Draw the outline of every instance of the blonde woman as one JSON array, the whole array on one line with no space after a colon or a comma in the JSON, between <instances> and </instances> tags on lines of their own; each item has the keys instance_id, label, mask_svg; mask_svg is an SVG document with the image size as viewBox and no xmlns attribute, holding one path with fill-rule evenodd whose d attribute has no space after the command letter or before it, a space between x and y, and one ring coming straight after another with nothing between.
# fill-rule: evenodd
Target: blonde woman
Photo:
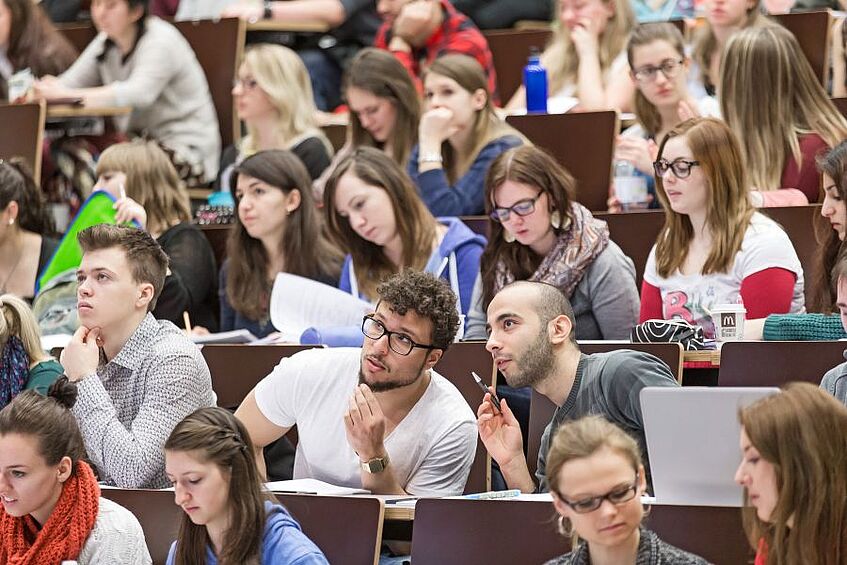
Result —
<instances>
[{"instance_id":1,"label":"blonde woman","mask_svg":"<svg viewBox=\"0 0 847 565\"><path fill-rule=\"evenodd\" d=\"M181 327L184 325L184 312L188 312L193 323L206 328L217 329L215 314L217 308L216 291L217 269L214 255L207 239L197 227L192 224L188 193L164 151L155 142L137 140L111 146L102 153L96 169L98 179L95 189L107 191L116 198L117 222L134 221L158 241L169 258L169 273L152 314L158 319L166 319Z\"/></svg>"},{"instance_id":2,"label":"blonde woman","mask_svg":"<svg viewBox=\"0 0 847 565\"><path fill-rule=\"evenodd\" d=\"M48 388L63 372L61 365L42 350L38 326L34 316L25 301L11 294L0 295L0 409L9 403L17 394L26 389L33 389L45 395Z\"/></svg>"},{"instance_id":3,"label":"blonde woman","mask_svg":"<svg viewBox=\"0 0 847 565\"><path fill-rule=\"evenodd\" d=\"M814 74L795 37L780 25L742 30L728 42L722 63L722 74L720 86L722 115L740 141L751 185L762 192L782 188L796 188L803 192L811 203L820 201L821 177L815 162L815 158L847 137L847 122L834 106Z\"/></svg>"},{"instance_id":4,"label":"blonde woman","mask_svg":"<svg viewBox=\"0 0 847 565\"><path fill-rule=\"evenodd\" d=\"M628 68L625 49L627 38L636 22L630 2L614 0L558 0L557 7L558 20L555 25L554 37L542 56L542 63L548 73L548 110L553 111L560 107L566 107L567 99L576 98L582 110L591 110L617 109L625 111L631 109L634 86L628 76ZM507 111L526 107L525 90L521 87L506 106Z\"/></svg>"},{"instance_id":5,"label":"blonde woman","mask_svg":"<svg viewBox=\"0 0 847 565\"><path fill-rule=\"evenodd\" d=\"M449 54L435 60L424 75L425 111L421 119L418 136L418 145L413 149L408 165L409 175L418 187L423 200L434 216L457 216L481 214L484 210L484 187L485 175L492 161L499 155L509 149L529 142L521 134L506 124L495 114L483 69L475 59L465 55Z\"/></svg>"},{"instance_id":6,"label":"blonde woman","mask_svg":"<svg viewBox=\"0 0 847 565\"><path fill-rule=\"evenodd\" d=\"M702 327L707 338L714 337L714 325L709 311L716 305L743 302L749 318L761 318L773 313L804 312L803 270L788 236L774 221L756 212L749 201L747 180L742 153L732 132L723 122L712 118L689 119L673 128L663 140L655 166L657 194L665 212L665 224L647 260L642 287L640 320L679 318Z\"/></svg>"},{"instance_id":7,"label":"blonde woman","mask_svg":"<svg viewBox=\"0 0 847 565\"><path fill-rule=\"evenodd\" d=\"M290 49L279 45L259 44L247 50L232 91L238 116L246 126L247 134L240 142L225 149L221 161L221 173L218 184L221 190L231 190L230 180L233 167L247 157L261 150L282 149L291 150L304 164L312 180L318 178L329 165L333 147L317 125L315 107L309 75L301 59Z\"/></svg>"}]
</instances>

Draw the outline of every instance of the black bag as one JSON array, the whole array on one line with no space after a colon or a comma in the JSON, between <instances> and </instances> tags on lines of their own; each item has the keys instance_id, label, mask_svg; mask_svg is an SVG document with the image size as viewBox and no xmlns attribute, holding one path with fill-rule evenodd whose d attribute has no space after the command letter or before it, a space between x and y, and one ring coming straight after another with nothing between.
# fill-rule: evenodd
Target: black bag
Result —
<instances>
[{"instance_id":1,"label":"black bag","mask_svg":"<svg viewBox=\"0 0 847 565\"><path fill-rule=\"evenodd\" d=\"M677 342L681 344L684 350L689 351L706 349L704 334L701 327L689 324L683 320L676 319L672 320L649 320L635 326L631 332L631 343L656 343Z\"/></svg>"}]
</instances>

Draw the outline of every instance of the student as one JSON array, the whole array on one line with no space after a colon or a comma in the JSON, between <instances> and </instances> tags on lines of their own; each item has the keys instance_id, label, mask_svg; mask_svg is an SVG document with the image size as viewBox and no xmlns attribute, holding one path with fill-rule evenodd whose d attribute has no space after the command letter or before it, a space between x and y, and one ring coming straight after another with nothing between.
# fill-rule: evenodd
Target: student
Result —
<instances>
[{"instance_id":1,"label":"student","mask_svg":"<svg viewBox=\"0 0 847 565\"><path fill-rule=\"evenodd\" d=\"M847 408L810 383L790 383L779 393L768 396L739 410L741 460L734 479L745 489L745 531L752 547L757 550L756 565L798 563L806 565L820 565L844 563L847 556L847 458Z\"/></svg>"},{"instance_id":2,"label":"student","mask_svg":"<svg viewBox=\"0 0 847 565\"><path fill-rule=\"evenodd\" d=\"M6 101L9 95L7 82L13 73L29 68L35 77L59 74L71 66L77 56L76 50L64 36L58 31L44 12L31 0L0 0L0 100Z\"/></svg>"},{"instance_id":3,"label":"student","mask_svg":"<svg viewBox=\"0 0 847 565\"><path fill-rule=\"evenodd\" d=\"M77 236L84 255L77 273L78 314L81 325L63 351L60 360L69 380L78 384L79 398L73 409L81 430L90 461L96 466L101 481L124 488L161 488L169 484L165 476L162 445L176 423L197 408L214 404L209 370L199 350L183 332L167 321L158 322L151 313L164 284L168 258L153 238L141 229L101 224L84 230Z\"/></svg>"},{"instance_id":4,"label":"student","mask_svg":"<svg viewBox=\"0 0 847 565\"><path fill-rule=\"evenodd\" d=\"M495 160L489 171L486 183L486 210L490 216L489 227L490 239L482 259L482 301L475 300L467 338L485 338L485 310L501 289L515 280L528 280L548 283L560 290L569 300L575 314L577 339L627 339L638 318L639 303L634 264L609 237L608 226L571 198L575 191L575 181L549 154L535 147L522 147L507 151Z\"/></svg>"},{"instance_id":5,"label":"student","mask_svg":"<svg viewBox=\"0 0 847 565\"><path fill-rule=\"evenodd\" d=\"M58 246L58 240L52 237L55 230L53 219L46 205L40 188L36 185L29 168L21 158L14 157L8 160L0 160L0 294L11 293L27 300L32 300L38 276L47 265Z\"/></svg>"},{"instance_id":6,"label":"student","mask_svg":"<svg viewBox=\"0 0 847 565\"><path fill-rule=\"evenodd\" d=\"M350 111L346 143L336 154L332 163L313 184L316 198L321 203L326 182L338 164L354 150L360 147L377 147L387 154L398 164L405 167L412 148L417 142L421 110L420 98L409 75L397 59L385 51L373 48L366 48L359 52L353 60L344 77L344 96Z\"/></svg>"},{"instance_id":7,"label":"student","mask_svg":"<svg viewBox=\"0 0 847 565\"><path fill-rule=\"evenodd\" d=\"M73 560L83 565L150 565L151 561L140 524L132 513L110 500L101 497L97 480L90 466L84 461L86 450L76 421L70 410L77 398L76 388L64 377L51 385L46 396L33 391L23 392L0 412L0 499L3 509L0 513L0 563L22 565L50 564Z\"/></svg>"},{"instance_id":8,"label":"student","mask_svg":"<svg viewBox=\"0 0 847 565\"><path fill-rule=\"evenodd\" d=\"M578 420L563 423L553 436L547 458L549 485L561 533L579 540L569 553L549 561L545 565L572 565L598 563L614 563L618 565L654 564L693 565L708 565L705 560L668 544L641 524L646 514L640 498L646 493L645 471L637 443L620 428L599 416L587 416Z\"/></svg>"},{"instance_id":9,"label":"student","mask_svg":"<svg viewBox=\"0 0 847 565\"><path fill-rule=\"evenodd\" d=\"M0 295L0 408L8 404L17 394L26 389L32 389L45 395L48 387L64 372L61 365L42 350L38 325L32 312L26 302L11 294Z\"/></svg>"},{"instance_id":10,"label":"student","mask_svg":"<svg viewBox=\"0 0 847 565\"><path fill-rule=\"evenodd\" d=\"M409 269L384 281L378 289L380 299L374 312L363 318L362 331L366 338L362 348L314 349L283 359L276 368L251 391L236 413L251 435L261 471L265 468L261 447L283 436L295 424L299 435L293 478L313 478L348 487L365 488L374 494L459 495L464 489L476 449L476 434L472 411L454 385L431 369L452 343L459 324L455 297L446 284L431 275Z\"/></svg>"},{"instance_id":11,"label":"student","mask_svg":"<svg viewBox=\"0 0 847 565\"><path fill-rule=\"evenodd\" d=\"M425 110L418 131L418 144L413 150L408 163L408 172L419 189L422 199L435 216L456 216L480 214L484 209L484 177L493 159L508 149L528 142L521 134L503 122L495 113L482 69L475 60L464 55L450 55L441 56L431 64L424 75Z\"/></svg>"},{"instance_id":12,"label":"student","mask_svg":"<svg viewBox=\"0 0 847 565\"><path fill-rule=\"evenodd\" d=\"M313 279L333 286L337 284L341 260L340 254L323 235L321 219L313 201L309 176L302 162L290 151L270 150L256 153L235 167L230 185L236 200L237 212L234 225L227 242L227 257L219 274L220 330L247 329L257 337L264 337L275 331L270 322L269 304L272 287L277 273L285 272Z\"/></svg>"},{"instance_id":13,"label":"student","mask_svg":"<svg viewBox=\"0 0 847 565\"><path fill-rule=\"evenodd\" d=\"M154 141L136 140L131 142L112 145L101 154L96 169L98 181L94 188L109 192L116 199L117 223L133 221L155 238L169 258L170 273L166 277L164 287L152 313L158 320L167 320L179 326L184 325L184 313L188 312L193 323L212 329L216 328L217 292L216 286L217 270L215 257L207 238L192 222L188 193L164 151Z\"/></svg>"},{"instance_id":14,"label":"student","mask_svg":"<svg viewBox=\"0 0 847 565\"><path fill-rule=\"evenodd\" d=\"M739 140L751 185L762 191L784 188L796 188L802 191L811 203L819 202L821 179L814 161L820 153L842 141L847 135L847 122L831 102L813 72L794 35L781 26L771 25L761 28L744 30L733 36L726 46L721 82L721 113Z\"/></svg>"},{"instance_id":15,"label":"student","mask_svg":"<svg viewBox=\"0 0 847 565\"><path fill-rule=\"evenodd\" d=\"M360 49L373 44L375 34L380 23L373 0L288 0L284 1L248 2L232 2L221 13L221 17L239 17L249 22L261 19L289 22L314 22L325 24L330 30L325 34L315 34L313 39L297 50L310 74L316 107L322 111L331 111L342 102L340 98L342 71L348 67L351 59Z\"/></svg>"},{"instance_id":16,"label":"student","mask_svg":"<svg viewBox=\"0 0 847 565\"><path fill-rule=\"evenodd\" d=\"M211 407L198 409L176 425L165 444L166 473L174 487L176 504L184 510L179 536L172 545L167 560L167 565L187 565L260 562L269 565L322 565L328 563L322 552L307 538L291 515L265 491L251 451L252 442L245 426L224 408Z\"/></svg>"},{"instance_id":17,"label":"student","mask_svg":"<svg viewBox=\"0 0 847 565\"><path fill-rule=\"evenodd\" d=\"M304 163L311 179L319 177L331 162L332 145L317 125L315 107L308 73L303 63L294 51L280 45L258 44L248 48L238 71L238 77L233 87L232 92L238 116L246 127L247 135L238 143L225 149L221 161L221 172L218 183L222 191L228 188L232 168L246 157L263 150L278 149L289 149Z\"/></svg>"},{"instance_id":18,"label":"student","mask_svg":"<svg viewBox=\"0 0 847 565\"><path fill-rule=\"evenodd\" d=\"M535 481L530 474L523 449L523 439L519 424L505 398L500 398L499 411L495 411L491 394L486 394L477 411L479 435L490 455L497 463L509 488L528 492L548 490L548 449L555 430L565 421L574 420L590 414L600 415L619 426L637 442L644 461L648 488L650 484L650 470L639 398L640 391L647 386L671 387L678 386L667 366L652 355L623 349L614 352L586 355L580 352L574 336L576 332L573 311L565 295L552 285L538 282L518 281L507 286L496 295L488 307L488 323L491 329L486 348L492 355L497 368L511 387L531 387L554 402L558 408L542 435Z\"/></svg>"},{"instance_id":19,"label":"student","mask_svg":"<svg viewBox=\"0 0 847 565\"><path fill-rule=\"evenodd\" d=\"M693 59L697 66L703 86L708 94L715 95L720 81L721 73L720 65L724 48L730 37L742 29L750 27L761 27L771 23L761 14L760 0L706 0L704 4L706 23L698 28L694 40Z\"/></svg>"},{"instance_id":20,"label":"student","mask_svg":"<svg viewBox=\"0 0 847 565\"><path fill-rule=\"evenodd\" d=\"M847 339L847 255L842 255L831 274L837 289L837 307L840 315L830 315L826 317L839 323L840 335L834 332L822 339ZM847 363L842 363L825 373L821 382L821 388L833 395L843 404L847 405Z\"/></svg>"},{"instance_id":21,"label":"student","mask_svg":"<svg viewBox=\"0 0 847 565\"><path fill-rule=\"evenodd\" d=\"M456 10L449 0L377 0L377 10L383 21L373 44L376 48L388 50L402 63L420 91L425 71L436 59L448 54L461 54L475 59L482 69L486 79L486 89L499 106L496 77L492 54L485 38L469 18Z\"/></svg>"},{"instance_id":22,"label":"student","mask_svg":"<svg viewBox=\"0 0 847 565\"><path fill-rule=\"evenodd\" d=\"M190 187L213 181L217 173L220 150L220 136L217 117L205 75L191 47L179 31L169 23L155 17L147 17L147 0L93 0L91 7L92 19L99 33L71 67L57 78L47 77L36 84L36 93L49 101L64 98L81 98L86 107L117 106L131 106L133 111L123 128L131 135L148 134L166 149L180 176Z\"/></svg>"},{"instance_id":23,"label":"student","mask_svg":"<svg viewBox=\"0 0 847 565\"><path fill-rule=\"evenodd\" d=\"M485 244L485 238L474 233L457 218L434 218L420 199L404 171L385 154L375 148L359 148L338 166L327 184L324 205L330 234L348 254L344 263L338 288L374 303L378 302L377 284L386 277L408 268L429 272L447 281L458 300L459 315L465 316L471 307L473 287L479 275L480 258Z\"/></svg>"},{"instance_id":24,"label":"student","mask_svg":"<svg viewBox=\"0 0 847 565\"><path fill-rule=\"evenodd\" d=\"M541 62L548 72L548 109L553 112L565 110L568 100L576 98L581 110L596 110L617 109L623 111L629 110L634 90L632 82L627 76L627 65L625 49L627 38L636 22L630 2L614 0L558 0L556 11L558 20L555 24L553 39L543 54ZM525 89L521 86L506 107L507 111L526 107Z\"/></svg>"},{"instance_id":25,"label":"student","mask_svg":"<svg viewBox=\"0 0 847 565\"><path fill-rule=\"evenodd\" d=\"M635 28L629 38L626 49L631 78L635 87L633 105L638 123L628 128L616 139L615 160L631 162L639 175L645 177L652 206L657 207L653 177L653 167L657 146L671 128L688 117L697 115L712 116L719 115L720 111L717 101L707 95L696 100L689 90L688 83L690 60L686 53L683 36L674 25L667 23L641 24ZM610 200L610 211L620 211L620 204L613 194Z\"/></svg>"},{"instance_id":26,"label":"student","mask_svg":"<svg viewBox=\"0 0 847 565\"><path fill-rule=\"evenodd\" d=\"M748 199L748 185L742 153L732 132L726 124L713 118L690 119L673 128L662 142L655 165L657 193L665 212L665 224L647 260L642 287L640 321L678 318L702 327L707 338L715 337L714 323L708 311L716 305L743 302L749 318L760 318L772 313L800 312L804 311L803 270L788 236L774 221L755 211Z\"/></svg>"},{"instance_id":27,"label":"student","mask_svg":"<svg viewBox=\"0 0 847 565\"><path fill-rule=\"evenodd\" d=\"M661 3L644 0L634 0L632 5L637 21L643 23L685 19L690 20L696 17L694 0L665 0Z\"/></svg>"}]
</instances>

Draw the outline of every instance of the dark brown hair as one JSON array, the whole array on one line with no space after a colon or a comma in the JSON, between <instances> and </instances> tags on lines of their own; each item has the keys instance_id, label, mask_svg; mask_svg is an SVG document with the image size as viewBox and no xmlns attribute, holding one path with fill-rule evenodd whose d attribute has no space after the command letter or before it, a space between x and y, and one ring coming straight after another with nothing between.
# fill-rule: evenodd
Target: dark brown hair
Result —
<instances>
[{"instance_id":1,"label":"dark brown hair","mask_svg":"<svg viewBox=\"0 0 847 565\"><path fill-rule=\"evenodd\" d=\"M43 194L35 182L29 167L24 160L18 157L14 157L8 160L0 159L0 210L5 210L12 201L17 202L19 207L18 224L22 229L42 235L50 236L56 232L53 218L46 206Z\"/></svg>"},{"instance_id":2,"label":"dark brown hair","mask_svg":"<svg viewBox=\"0 0 847 565\"><path fill-rule=\"evenodd\" d=\"M820 217L816 217L816 234L820 251L814 278L809 311L819 313L832 313L836 312L835 301L837 278L833 273L839 256L844 254L845 247L838 234L827 222L821 221ZM817 167L820 172L832 179L840 201L847 203L847 141L843 141L817 159Z\"/></svg>"},{"instance_id":3,"label":"dark brown hair","mask_svg":"<svg viewBox=\"0 0 847 565\"><path fill-rule=\"evenodd\" d=\"M495 208L494 192L507 181L525 184L547 194L550 212L557 211L561 214L561 225L566 227L571 216L571 204L576 185L574 178L545 150L531 146L523 146L508 150L497 157L489 168L485 185L485 207L487 215ZM489 217L489 239L481 258L481 267L483 290L483 308L487 308L497 291L495 287L497 264L502 261L508 271L518 280L526 280L533 274L544 259L528 247L517 242L507 243L503 237L504 227ZM554 228L558 233L562 228Z\"/></svg>"},{"instance_id":4,"label":"dark brown hair","mask_svg":"<svg viewBox=\"0 0 847 565\"><path fill-rule=\"evenodd\" d=\"M148 306L148 311L152 311L163 288L169 263L169 259L157 241L145 231L132 227L107 224L99 224L85 229L78 234L78 241L84 253L86 252L119 247L125 254L135 283L151 283L154 288L154 295Z\"/></svg>"},{"instance_id":5,"label":"dark brown hair","mask_svg":"<svg viewBox=\"0 0 847 565\"><path fill-rule=\"evenodd\" d=\"M425 206L408 176L400 166L380 150L369 147L360 147L340 162L327 181L324 193L324 209L330 234L342 249L350 253L361 293L373 301L377 298L378 291L376 287L379 282L397 271L397 267L384 254L382 247L364 239L353 230L348 219L338 213L335 203L335 195L340 178L350 172L367 185L380 188L386 192L391 202L397 229L403 248L401 268L423 269L431 254L436 235L436 220Z\"/></svg>"},{"instance_id":6,"label":"dark brown hair","mask_svg":"<svg viewBox=\"0 0 847 565\"><path fill-rule=\"evenodd\" d=\"M198 409L178 423L166 441L164 447L165 451L189 452L203 462L216 464L229 480L228 506L231 528L224 533L221 553L218 557L218 562L225 565L259 564L266 517L264 502L273 498L262 490L262 481L255 461L251 438L245 426L227 410L217 407L207 407ZM205 526L194 524L187 514L183 514L177 541L175 560L176 565L189 565L204 563L210 540Z\"/></svg>"},{"instance_id":7,"label":"dark brown hair","mask_svg":"<svg viewBox=\"0 0 847 565\"><path fill-rule=\"evenodd\" d=\"M301 160L293 153L287 150L269 150L259 152L246 159L235 168L230 180L231 191L235 194L239 176L243 175L254 178L282 191L286 195L295 190L299 191L301 201L299 206L286 217L280 245L283 256L285 272L313 279L324 277L337 277L340 271L340 255L322 233L321 218L316 208L309 175ZM236 213L234 224L227 243L228 267L226 296L234 309L250 319L260 320L267 318L271 285L267 278L267 268L271 259L261 241L250 236ZM236 197L236 209L240 201Z\"/></svg>"},{"instance_id":8,"label":"dark brown hair","mask_svg":"<svg viewBox=\"0 0 847 565\"><path fill-rule=\"evenodd\" d=\"M457 300L448 283L432 274L411 269L406 269L382 282L377 289L380 301L388 304L391 310L403 317L410 309L421 317L430 320L432 324L431 345L446 351L454 339L459 327L459 315L457 309Z\"/></svg>"},{"instance_id":9,"label":"dark brown hair","mask_svg":"<svg viewBox=\"0 0 847 565\"><path fill-rule=\"evenodd\" d=\"M354 87L389 101L394 107L396 111L395 125L389 137L393 160L405 168L412 147L417 141L421 110L420 98L416 88L408 72L393 54L381 49L364 48L355 56L345 74L343 90L345 96L349 88ZM352 147L370 146L382 148L383 144L376 141L370 133L362 127L359 117L355 112L351 112L348 131Z\"/></svg>"},{"instance_id":10,"label":"dark brown hair","mask_svg":"<svg viewBox=\"0 0 847 565\"><path fill-rule=\"evenodd\" d=\"M38 452L49 466L57 465L63 457L68 456L73 464L73 472L76 473L76 463L84 458L86 453L82 437L75 417L70 410L77 399L77 387L63 375L50 386L46 396L32 390L26 390L14 398L0 413L0 435L18 434L35 438L38 444Z\"/></svg>"}]
</instances>

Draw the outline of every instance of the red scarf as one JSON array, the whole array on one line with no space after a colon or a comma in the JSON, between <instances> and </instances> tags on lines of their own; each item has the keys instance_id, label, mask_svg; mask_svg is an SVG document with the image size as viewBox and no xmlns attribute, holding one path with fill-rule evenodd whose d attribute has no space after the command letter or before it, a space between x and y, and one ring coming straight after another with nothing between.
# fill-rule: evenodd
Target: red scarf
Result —
<instances>
[{"instance_id":1,"label":"red scarf","mask_svg":"<svg viewBox=\"0 0 847 565\"><path fill-rule=\"evenodd\" d=\"M86 463L79 461L76 465L76 472L64 483L59 500L45 524L40 528L35 520L29 515L21 517L12 517L4 511L0 512L0 562L4 565L24 565L57 564L64 560L72 560L77 559L96 521L98 513L100 489L92 470Z\"/></svg>"}]
</instances>

